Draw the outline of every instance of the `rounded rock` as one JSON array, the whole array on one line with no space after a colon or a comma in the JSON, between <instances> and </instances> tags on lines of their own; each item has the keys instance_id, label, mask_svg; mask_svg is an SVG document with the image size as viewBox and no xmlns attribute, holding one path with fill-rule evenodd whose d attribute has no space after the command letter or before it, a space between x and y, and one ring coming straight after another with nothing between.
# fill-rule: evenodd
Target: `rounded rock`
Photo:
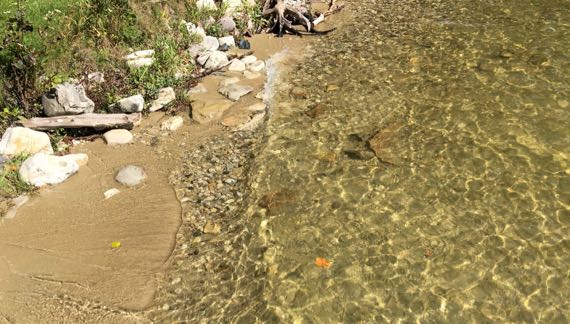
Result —
<instances>
[{"instance_id":1,"label":"rounded rock","mask_svg":"<svg viewBox=\"0 0 570 324\"><path fill-rule=\"evenodd\" d=\"M138 185L145 181L147 177L146 173L141 167L133 165L127 165L119 170L116 176L115 175L115 180L124 185L129 187L133 187Z\"/></svg>"},{"instance_id":2,"label":"rounded rock","mask_svg":"<svg viewBox=\"0 0 570 324\"><path fill-rule=\"evenodd\" d=\"M111 146L118 145L122 145L130 143L133 141L133 136L130 131L129 131L125 129L114 129L105 133L103 136L107 144Z\"/></svg>"}]
</instances>

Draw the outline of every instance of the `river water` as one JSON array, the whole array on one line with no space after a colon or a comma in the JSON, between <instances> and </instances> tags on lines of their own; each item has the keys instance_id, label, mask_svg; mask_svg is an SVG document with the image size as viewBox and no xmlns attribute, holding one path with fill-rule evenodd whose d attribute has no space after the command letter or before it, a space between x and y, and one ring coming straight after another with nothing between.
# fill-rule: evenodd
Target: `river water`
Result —
<instances>
[{"instance_id":1,"label":"river water","mask_svg":"<svg viewBox=\"0 0 570 324\"><path fill-rule=\"evenodd\" d=\"M328 36L320 38L313 45L314 53L278 87L264 143L255 157L251 175L253 192L242 220L246 221L238 244L243 252L232 268L230 293L213 292L193 315L225 322L345 323L406 322L523 322L566 323L570 320L570 102L570 1L564 0L415 0L359 0L350 2L351 21ZM316 266L316 258L325 258L331 264Z\"/></svg>"},{"instance_id":2,"label":"river water","mask_svg":"<svg viewBox=\"0 0 570 324\"><path fill-rule=\"evenodd\" d=\"M491 321L563 323L570 321L570 106L570 0L507 0L503 1L441 0L409 1L370 0L350 2L354 20L331 35L315 42L315 52L281 87L280 95L275 98L267 139L256 160L253 200L247 215L253 236L245 253L250 265L236 294L249 286L250 300L234 319L239 322L256 320L305 323L422 321L426 322ZM366 141L380 130L380 158L372 157ZM332 262L328 268L315 265L317 256Z\"/></svg>"}]
</instances>

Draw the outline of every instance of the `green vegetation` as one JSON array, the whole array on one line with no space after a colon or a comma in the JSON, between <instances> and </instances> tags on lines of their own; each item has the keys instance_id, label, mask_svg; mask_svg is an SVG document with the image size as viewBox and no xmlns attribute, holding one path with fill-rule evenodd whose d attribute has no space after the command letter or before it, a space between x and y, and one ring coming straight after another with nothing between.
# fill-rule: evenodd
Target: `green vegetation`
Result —
<instances>
[{"instance_id":1,"label":"green vegetation","mask_svg":"<svg viewBox=\"0 0 570 324\"><path fill-rule=\"evenodd\" d=\"M19 118L41 115L40 97L46 90L71 78L85 80L88 73L99 71L105 75L105 82L87 87L87 94L95 102L97 111L108 111L108 106L120 98L141 92L147 99L151 99L162 86L181 86L190 80L193 68L186 50L192 43L198 41L197 37L188 33L184 22L201 23L209 34L215 36L225 36L216 21L224 15L225 7L215 10L198 10L193 0L175 0L162 2L122 0L0 0L0 114L0 132ZM122 58L132 51L150 48L155 49L155 62L152 66L134 69L128 67ZM259 17L259 8L247 7L247 14L252 17Z\"/></svg>"},{"instance_id":2,"label":"green vegetation","mask_svg":"<svg viewBox=\"0 0 570 324\"><path fill-rule=\"evenodd\" d=\"M18 171L21 165L25 160L29 156L25 155L18 155L5 163L0 171L0 198L6 198L15 197L23 193L29 192L35 189L34 187L24 182L20 179Z\"/></svg>"}]
</instances>

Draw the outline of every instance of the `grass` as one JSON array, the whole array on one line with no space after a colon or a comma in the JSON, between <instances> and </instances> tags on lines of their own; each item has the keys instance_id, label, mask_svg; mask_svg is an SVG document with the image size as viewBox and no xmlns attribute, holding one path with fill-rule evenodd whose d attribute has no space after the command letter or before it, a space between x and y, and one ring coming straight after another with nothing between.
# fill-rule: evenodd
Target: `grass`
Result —
<instances>
[{"instance_id":1,"label":"grass","mask_svg":"<svg viewBox=\"0 0 570 324\"><path fill-rule=\"evenodd\" d=\"M28 184L21 180L18 172L21 165L29 155L18 155L9 160L5 162L0 172L0 198L11 198L16 197L24 193L27 193L34 190L36 188L32 185Z\"/></svg>"}]
</instances>

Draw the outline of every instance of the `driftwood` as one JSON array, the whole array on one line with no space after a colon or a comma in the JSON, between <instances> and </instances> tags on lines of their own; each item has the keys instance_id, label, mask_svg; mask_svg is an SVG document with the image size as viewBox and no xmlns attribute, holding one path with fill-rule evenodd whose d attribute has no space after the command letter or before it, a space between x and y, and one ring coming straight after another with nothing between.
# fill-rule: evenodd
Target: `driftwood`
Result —
<instances>
[{"instance_id":1,"label":"driftwood","mask_svg":"<svg viewBox=\"0 0 570 324\"><path fill-rule=\"evenodd\" d=\"M142 116L140 113L126 114L90 114L86 114L67 116L40 118L33 118L19 122L25 127L37 130L53 130L59 128L84 128L105 129L118 128L131 129L140 123Z\"/></svg>"},{"instance_id":2,"label":"driftwood","mask_svg":"<svg viewBox=\"0 0 570 324\"><path fill-rule=\"evenodd\" d=\"M335 0L329 0L329 9L318 17L314 18L309 9L310 5L310 1L306 0L259 0L263 1L262 12L262 16L270 21L271 27L268 29L277 33L281 38L286 30L296 35L323 35L334 30L334 28L326 31L318 31L313 28L318 24L323 21L325 17L340 11L344 6L344 4L337 4ZM293 24L302 24L308 33L303 33L293 28Z\"/></svg>"}]
</instances>

